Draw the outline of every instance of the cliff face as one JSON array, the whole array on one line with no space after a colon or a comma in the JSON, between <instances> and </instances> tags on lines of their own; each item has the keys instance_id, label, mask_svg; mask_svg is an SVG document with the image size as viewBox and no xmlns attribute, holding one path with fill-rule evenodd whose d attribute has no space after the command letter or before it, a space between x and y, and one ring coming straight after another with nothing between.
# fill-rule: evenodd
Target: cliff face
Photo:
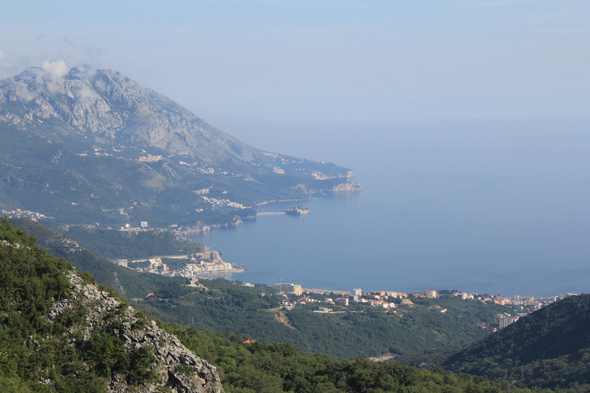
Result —
<instances>
[{"instance_id":1,"label":"cliff face","mask_svg":"<svg viewBox=\"0 0 590 393\"><path fill-rule=\"evenodd\" d=\"M84 309L85 316L83 320L70 328L64 346L75 346L86 348L94 346L93 340L102 335L111 335L122 342L125 354L131 358L147 353L140 366L145 368L134 374L146 377L141 381L131 373L121 373L113 372L108 384L108 392L124 393L132 390L138 392L158 392L164 386L176 393L218 393L223 392L217 372L215 367L198 357L184 346L176 337L161 330L154 321L150 321L135 310L107 292L99 290L94 284L86 284L73 270L66 275L71 283L71 294L70 298L54 303L47 316L48 321L54 323L60 320L65 312L73 314ZM52 381L46 381L49 385Z\"/></svg>"}]
</instances>

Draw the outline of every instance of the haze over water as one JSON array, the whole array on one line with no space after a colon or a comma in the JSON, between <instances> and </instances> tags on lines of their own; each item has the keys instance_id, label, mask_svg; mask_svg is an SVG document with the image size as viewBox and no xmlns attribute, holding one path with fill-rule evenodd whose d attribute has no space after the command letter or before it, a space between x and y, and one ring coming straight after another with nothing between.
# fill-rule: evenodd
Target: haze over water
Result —
<instances>
[{"instance_id":1,"label":"haze over water","mask_svg":"<svg viewBox=\"0 0 590 393\"><path fill-rule=\"evenodd\" d=\"M590 121L532 120L446 120L439 121L347 122L303 122L223 125L222 129L247 143L268 151L335 163L353 169L364 191L353 195L326 197L303 203L312 212L308 217L262 216L235 229L218 229L195 238L212 249L219 250L227 261L245 265L247 272L233 275L232 279L273 285L283 278L285 282L301 283L307 288L346 290L355 288L412 292L428 289L447 289L505 295L538 296L587 292L590 285L590 206L590 136L587 131ZM282 211L295 203L264 205L257 211Z\"/></svg>"}]
</instances>

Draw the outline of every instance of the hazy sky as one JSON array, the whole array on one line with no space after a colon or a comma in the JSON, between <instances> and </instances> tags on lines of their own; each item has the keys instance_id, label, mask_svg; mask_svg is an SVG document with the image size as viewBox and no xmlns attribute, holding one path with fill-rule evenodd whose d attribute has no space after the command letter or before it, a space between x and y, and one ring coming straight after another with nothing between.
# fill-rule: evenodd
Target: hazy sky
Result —
<instances>
[{"instance_id":1,"label":"hazy sky","mask_svg":"<svg viewBox=\"0 0 590 393\"><path fill-rule=\"evenodd\" d=\"M178 102L212 124L220 126L241 121L328 120L380 120L416 118L538 118L587 117L590 100L590 4L589 0L521 1L419 1L317 1L192 1L170 0L32 1L3 1L0 10L0 78L11 76L30 66L63 58L69 67L85 62L99 68L114 69Z\"/></svg>"}]
</instances>

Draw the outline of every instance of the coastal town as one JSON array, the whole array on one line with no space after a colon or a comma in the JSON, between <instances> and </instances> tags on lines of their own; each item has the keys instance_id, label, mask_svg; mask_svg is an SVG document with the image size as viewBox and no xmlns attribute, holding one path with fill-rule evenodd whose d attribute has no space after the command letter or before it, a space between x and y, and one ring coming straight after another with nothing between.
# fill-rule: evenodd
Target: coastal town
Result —
<instances>
[{"instance_id":1,"label":"coastal town","mask_svg":"<svg viewBox=\"0 0 590 393\"><path fill-rule=\"evenodd\" d=\"M52 219L54 218L41 213L28 210L15 209L13 210L0 210L1 215L10 218L27 218L33 221L37 221L43 219Z\"/></svg>"},{"instance_id":2,"label":"coastal town","mask_svg":"<svg viewBox=\"0 0 590 393\"><path fill-rule=\"evenodd\" d=\"M244 272L246 269L235 264L226 262L222 258L220 253L216 251L208 251L187 255L179 255L148 258L134 260L122 259L112 260L112 262L121 266L143 273L150 273L157 274L169 277L181 277L188 278L207 277L213 275ZM176 269L171 269L165 261L175 262L182 266Z\"/></svg>"},{"instance_id":3,"label":"coastal town","mask_svg":"<svg viewBox=\"0 0 590 393\"><path fill-rule=\"evenodd\" d=\"M283 307L291 309L298 305L304 305L317 303L319 307L315 312L326 313L336 312L330 306L348 306L353 303L382 308L387 313L397 314L403 316L397 309L401 306L414 306L412 299L427 298L438 298L446 296L451 296L463 300L495 304L503 306L512 306L513 313L504 312L497 315L498 327L493 330L501 329L506 327L532 312L563 298L576 294L570 293L547 297L523 297L517 296L510 298L486 294L451 291L424 290L416 293L409 293L390 291L377 291L363 292L361 288L356 288L351 291L339 291L302 288L301 285L289 283L280 283L273 286L286 296L290 295L289 299L283 301ZM439 312L444 313L448 310L440 308Z\"/></svg>"},{"instance_id":4,"label":"coastal town","mask_svg":"<svg viewBox=\"0 0 590 393\"><path fill-rule=\"evenodd\" d=\"M539 309L565 297L575 295L570 293L547 297L504 297L497 295L451 291L424 290L420 292L410 293L391 291L376 291L364 292L359 288L348 291L340 291L304 288L300 285L291 283L279 283L274 286L289 299L283 300L283 307L291 309L298 305L317 304L318 308L314 312L323 313L342 312L333 310L334 306L347 306L355 304L381 308L387 313L403 316L399 306L413 306L413 299L452 296L462 300L509 306L514 312L505 312L497 314L497 329L503 329L531 312ZM143 273L157 274L169 277L183 277L198 283L198 278L211 278L215 277L230 278L230 274L244 272L246 268L223 260L220 253L216 251L207 251L194 254L164 256L132 260L124 259L111 260L116 264ZM14 210L0 210L2 214L12 218L28 218L34 221L53 218L40 213L27 210L16 209ZM141 221L139 227L133 227L128 224L119 228L120 231L138 232L155 230L145 221ZM284 210L281 214L306 215L310 213L303 205ZM171 225L170 231L174 232L176 225ZM441 309L440 313L445 313L447 309ZM248 282L241 285L252 286ZM94 225L81 225L90 228Z\"/></svg>"}]
</instances>

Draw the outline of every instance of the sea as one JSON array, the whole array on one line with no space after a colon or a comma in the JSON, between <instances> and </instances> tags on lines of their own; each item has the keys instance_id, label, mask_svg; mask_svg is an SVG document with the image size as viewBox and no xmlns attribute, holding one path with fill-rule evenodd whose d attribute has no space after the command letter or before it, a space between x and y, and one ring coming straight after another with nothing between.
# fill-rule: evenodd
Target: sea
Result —
<instances>
[{"instance_id":1,"label":"sea","mask_svg":"<svg viewBox=\"0 0 590 393\"><path fill-rule=\"evenodd\" d=\"M308 216L264 215L237 228L217 229L194 237L212 249L220 251L225 260L245 267L247 272L232 274L231 280L272 285L279 282L294 283L309 288L350 291L354 288L408 292L449 289L505 296L545 296L590 292L590 120L427 120L359 121L227 122L223 130L251 145L267 151L320 161L327 161L352 169L364 191L348 195L317 195L316 199L303 202L273 203L258 207L258 212L278 212L301 203L311 211Z\"/></svg>"}]
</instances>

